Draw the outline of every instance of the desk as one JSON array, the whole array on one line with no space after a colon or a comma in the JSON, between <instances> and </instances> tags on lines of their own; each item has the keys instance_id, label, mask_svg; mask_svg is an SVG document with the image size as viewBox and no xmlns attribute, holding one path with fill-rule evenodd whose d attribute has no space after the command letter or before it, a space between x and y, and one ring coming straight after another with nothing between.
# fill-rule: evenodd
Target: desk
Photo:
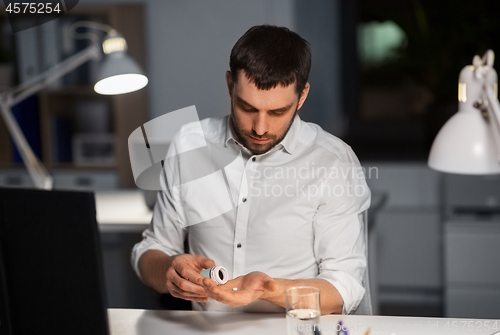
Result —
<instances>
[{"instance_id":1,"label":"desk","mask_svg":"<svg viewBox=\"0 0 500 335\"><path fill-rule=\"evenodd\" d=\"M286 320L284 315L280 314L204 312L189 311L141 310L133 309L108 309L109 322L111 335L138 335L161 334L174 334L179 335L202 334L267 335L286 335ZM322 335L336 334L335 328L338 321L342 320L343 324L347 326L350 335L364 335L368 327L371 327L370 335L442 335L446 334L461 335L479 334L490 335L498 331L500 324L499 320L433 318L404 317L340 315L321 316ZM489 330L484 329L489 325Z\"/></svg>"},{"instance_id":2,"label":"desk","mask_svg":"<svg viewBox=\"0 0 500 335\"><path fill-rule=\"evenodd\" d=\"M152 216L152 211L147 207L141 190L119 190L115 191L95 191L96 211L96 217L99 228L102 248L103 266L106 282L108 307L161 308L157 293L142 283L135 274L130 263L130 254L135 243L141 241L141 233L149 226Z\"/></svg>"}]
</instances>

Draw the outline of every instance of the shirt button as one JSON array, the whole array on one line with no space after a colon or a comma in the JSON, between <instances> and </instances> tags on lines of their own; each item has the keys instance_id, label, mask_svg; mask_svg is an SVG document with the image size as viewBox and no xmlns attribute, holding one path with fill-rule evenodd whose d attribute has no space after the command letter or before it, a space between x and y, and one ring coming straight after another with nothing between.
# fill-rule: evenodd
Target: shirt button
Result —
<instances>
[{"instance_id":1,"label":"shirt button","mask_svg":"<svg viewBox=\"0 0 500 335\"><path fill-rule=\"evenodd\" d=\"M242 201L242 202L246 202L247 198L243 198Z\"/></svg>"},{"instance_id":2,"label":"shirt button","mask_svg":"<svg viewBox=\"0 0 500 335\"><path fill-rule=\"evenodd\" d=\"M255 162L256 160L255 156L254 158L253 156L252 161Z\"/></svg>"},{"instance_id":3,"label":"shirt button","mask_svg":"<svg viewBox=\"0 0 500 335\"><path fill-rule=\"evenodd\" d=\"M241 248L242 244L241 246L241 243L238 243L237 246L237 248Z\"/></svg>"}]
</instances>

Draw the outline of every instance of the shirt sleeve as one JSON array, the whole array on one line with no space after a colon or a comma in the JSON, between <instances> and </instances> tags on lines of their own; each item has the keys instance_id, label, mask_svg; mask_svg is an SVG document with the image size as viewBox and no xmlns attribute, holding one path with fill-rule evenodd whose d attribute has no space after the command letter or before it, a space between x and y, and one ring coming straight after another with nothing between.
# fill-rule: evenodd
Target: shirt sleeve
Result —
<instances>
[{"instance_id":1,"label":"shirt sleeve","mask_svg":"<svg viewBox=\"0 0 500 335\"><path fill-rule=\"evenodd\" d=\"M356 156L349 146L343 157L337 160L335 164L330 170L330 174L322 181L319 208L313 221L314 237L314 252L319 268L319 274L317 278L322 278L333 284L343 298L343 314L350 314L355 311L364 295L365 290L362 284L362 280L367 263L366 258L366 244L364 236L362 213L370 207L371 194L365 180L364 173Z\"/></svg>"},{"instance_id":2,"label":"shirt sleeve","mask_svg":"<svg viewBox=\"0 0 500 335\"><path fill-rule=\"evenodd\" d=\"M153 217L149 227L142 234L143 240L135 245L132 250L131 259L132 266L138 277L143 281L138 265L140 257L148 250L159 250L170 256L184 254L184 241L189 228L183 226L179 218L179 206L174 205L177 203L172 195L169 185L172 183L174 163L170 164L167 159L160 175L160 181L161 189L158 193L156 202L153 213ZM173 157L175 150L175 145L170 145L168 157ZM166 167L169 164L170 169Z\"/></svg>"}]
</instances>

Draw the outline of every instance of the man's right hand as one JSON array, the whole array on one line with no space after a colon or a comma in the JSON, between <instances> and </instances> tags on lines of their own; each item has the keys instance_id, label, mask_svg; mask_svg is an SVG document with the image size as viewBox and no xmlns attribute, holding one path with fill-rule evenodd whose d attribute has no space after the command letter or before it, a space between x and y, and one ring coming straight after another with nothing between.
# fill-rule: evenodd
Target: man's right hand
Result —
<instances>
[{"instance_id":1,"label":"man's right hand","mask_svg":"<svg viewBox=\"0 0 500 335\"><path fill-rule=\"evenodd\" d=\"M204 277L199 273L203 270L215 266L215 262L212 260L200 255L183 254L177 256L171 257L171 262L166 272L166 286L171 295L175 297L198 302L206 302L208 297L203 287L195 283L202 284Z\"/></svg>"},{"instance_id":2,"label":"man's right hand","mask_svg":"<svg viewBox=\"0 0 500 335\"><path fill-rule=\"evenodd\" d=\"M187 300L191 300L199 302L207 302L207 295L201 286L194 283L202 283L204 277L198 273L203 270L215 266L215 261L202 256L186 254L171 257L158 250L147 250L141 257L139 261L139 270L142 278L145 283L160 293L169 293L173 296Z\"/></svg>"}]
</instances>

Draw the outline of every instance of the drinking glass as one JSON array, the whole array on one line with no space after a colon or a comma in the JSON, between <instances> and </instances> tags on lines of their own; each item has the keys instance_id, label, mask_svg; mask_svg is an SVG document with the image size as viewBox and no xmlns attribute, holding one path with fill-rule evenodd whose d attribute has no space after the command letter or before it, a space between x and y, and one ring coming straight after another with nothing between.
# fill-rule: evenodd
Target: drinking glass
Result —
<instances>
[{"instance_id":1,"label":"drinking glass","mask_svg":"<svg viewBox=\"0 0 500 335\"><path fill-rule=\"evenodd\" d=\"M305 286L300 286L298 287L293 287L286 290L286 307L287 329L288 335L315 335L320 334L320 291L318 288Z\"/></svg>"}]
</instances>

